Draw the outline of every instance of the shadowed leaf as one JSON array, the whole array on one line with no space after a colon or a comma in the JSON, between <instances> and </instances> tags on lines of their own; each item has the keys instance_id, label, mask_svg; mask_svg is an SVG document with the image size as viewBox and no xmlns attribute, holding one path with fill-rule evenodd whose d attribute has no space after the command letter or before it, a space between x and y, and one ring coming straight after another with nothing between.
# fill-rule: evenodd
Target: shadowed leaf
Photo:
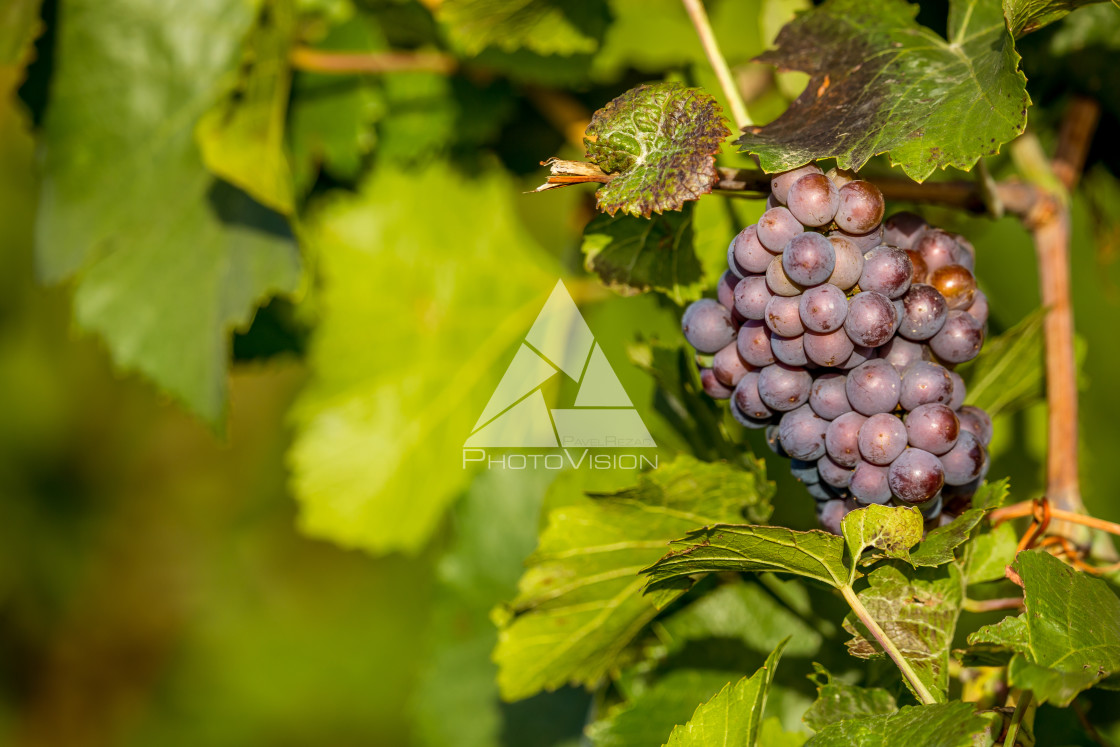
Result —
<instances>
[{"instance_id":1,"label":"shadowed leaf","mask_svg":"<svg viewBox=\"0 0 1120 747\"><path fill-rule=\"evenodd\" d=\"M815 674L809 677L817 685L817 698L803 716L803 721L812 729L819 731L830 724L840 721L859 717L893 713L897 710L895 698L886 689L860 687L835 680L829 672L819 664L814 663Z\"/></svg>"}]
</instances>

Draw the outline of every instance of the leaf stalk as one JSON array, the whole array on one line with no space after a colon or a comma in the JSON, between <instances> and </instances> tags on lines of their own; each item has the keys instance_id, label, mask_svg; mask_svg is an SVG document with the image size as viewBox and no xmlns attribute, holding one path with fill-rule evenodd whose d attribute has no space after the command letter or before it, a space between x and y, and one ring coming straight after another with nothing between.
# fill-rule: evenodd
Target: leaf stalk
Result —
<instances>
[{"instance_id":1,"label":"leaf stalk","mask_svg":"<svg viewBox=\"0 0 1120 747\"><path fill-rule=\"evenodd\" d=\"M727 63L720 50L707 14L701 0L681 0L692 22L707 57L718 79L724 94L728 100L732 116L738 129L742 130L753 123L749 115L744 101Z\"/></svg>"}]
</instances>

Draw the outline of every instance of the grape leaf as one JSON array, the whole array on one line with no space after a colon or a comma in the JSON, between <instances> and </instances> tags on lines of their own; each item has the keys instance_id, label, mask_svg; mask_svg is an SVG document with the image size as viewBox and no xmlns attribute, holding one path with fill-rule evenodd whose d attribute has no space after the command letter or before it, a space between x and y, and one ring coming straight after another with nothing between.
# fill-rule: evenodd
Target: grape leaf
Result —
<instances>
[{"instance_id":1,"label":"grape leaf","mask_svg":"<svg viewBox=\"0 0 1120 747\"><path fill-rule=\"evenodd\" d=\"M1017 38L1042 28L1064 17L1078 8L1108 0L1003 0L1003 10L1011 33ZM1116 0L1111 1L1116 5Z\"/></svg>"},{"instance_id":2,"label":"grape leaf","mask_svg":"<svg viewBox=\"0 0 1120 747\"><path fill-rule=\"evenodd\" d=\"M639 85L611 101L593 115L584 137L588 160L615 177L596 192L598 210L614 215L620 210L625 214L648 217L654 212L681 209L685 202L709 193L719 178L715 163L715 156L730 133L720 112L720 107L710 95L674 82Z\"/></svg>"},{"instance_id":3,"label":"grape leaf","mask_svg":"<svg viewBox=\"0 0 1120 747\"><path fill-rule=\"evenodd\" d=\"M591 499L554 510L519 585L519 594L500 616L500 635L494 658L499 666L499 685L504 698L514 700L569 683L594 684L613 668L622 649L658 611L653 598L641 594L644 582L637 572L661 555L670 540L699 525L737 520L743 516L768 517L771 508L760 493L755 475L721 464L706 464L684 456L640 477L636 487L610 494L593 495ZM684 591L680 587L663 594L665 602Z\"/></svg>"},{"instance_id":4,"label":"grape leaf","mask_svg":"<svg viewBox=\"0 0 1120 747\"><path fill-rule=\"evenodd\" d=\"M749 678L745 677L733 686L729 684L714 698L698 707L690 720L685 724L674 728L665 747L708 747L716 744L755 747L769 689L773 680L778 661L787 642L787 637L768 657L764 665Z\"/></svg>"},{"instance_id":5,"label":"grape leaf","mask_svg":"<svg viewBox=\"0 0 1120 747\"><path fill-rule=\"evenodd\" d=\"M556 282L555 275L541 269L542 254L520 226L509 203L514 188L508 180L486 169L473 179L457 176L449 164L436 164L425 170L379 169L357 194L332 193L318 203L307 219L306 238L320 262L322 316L310 344L311 381L294 406L295 439L289 456L294 494L302 505L301 526L309 534L378 553L419 550L470 473L462 468L462 444L501 375L509 351L526 332ZM440 220L432 220L432 195L439 195Z\"/></svg>"},{"instance_id":6,"label":"grape leaf","mask_svg":"<svg viewBox=\"0 0 1120 747\"><path fill-rule=\"evenodd\" d=\"M664 293L679 304L698 299L704 290L703 271L694 250L693 212L688 205L682 212L655 216L648 219L625 216L598 215L585 227L582 245L586 268L599 275L603 282L617 292L628 295L654 290Z\"/></svg>"},{"instance_id":7,"label":"grape leaf","mask_svg":"<svg viewBox=\"0 0 1120 747\"><path fill-rule=\"evenodd\" d=\"M524 48L542 55L566 55L595 52L607 21L606 5L600 0L577 3L566 3L561 0L445 0L438 5L437 17L447 30L452 41L467 55L476 55L489 45L508 52Z\"/></svg>"},{"instance_id":8,"label":"grape leaf","mask_svg":"<svg viewBox=\"0 0 1120 747\"><path fill-rule=\"evenodd\" d=\"M1003 478L996 481L985 481L971 499L973 508L994 509L1002 507L1010 495L1009 478Z\"/></svg>"},{"instance_id":9,"label":"grape leaf","mask_svg":"<svg viewBox=\"0 0 1120 747\"><path fill-rule=\"evenodd\" d=\"M967 170L982 156L993 154L1024 130L1029 101L1015 48L998 3L975 0L951 0L948 41L914 21L919 6L898 0L869 3L858 0L831 0L797 17L777 36L777 49L763 54L759 60L810 74L809 86L781 117L764 127L749 127L738 142L743 151L756 154L766 172L784 171L815 159L836 158L840 168L860 169L875 154L886 153L911 177L921 182L937 169L951 166Z\"/></svg>"},{"instance_id":10,"label":"grape leaf","mask_svg":"<svg viewBox=\"0 0 1120 747\"><path fill-rule=\"evenodd\" d=\"M850 572L844 561L844 539L819 530L800 531L774 526L740 526L718 525L693 531L672 544L683 547L670 553L642 571L648 577L650 589L660 588L694 574L726 571L739 572L759 572L768 571L804 576L837 588L846 584Z\"/></svg>"},{"instance_id":11,"label":"grape leaf","mask_svg":"<svg viewBox=\"0 0 1120 747\"><path fill-rule=\"evenodd\" d=\"M924 525L920 510L912 507L893 507L874 504L852 511L842 519L842 532L854 565L867 547L874 547L882 551L886 556L910 562L909 549L921 541Z\"/></svg>"},{"instance_id":12,"label":"grape leaf","mask_svg":"<svg viewBox=\"0 0 1120 747\"><path fill-rule=\"evenodd\" d=\"M1043 341L1042 327L1046 309L1040 308L998 337L986 340L981 352L967 370L969 375L966 403L984 409L993 418L1002 413L1014 412L1042 399L1044 370Z\"/></svg>"},{"instance_id":13,"label":"grape leaf","mask_svg":"<svg viewBox=\"0 0 1120 747\"><path fill-rule=\"evenodd\" d=\"M875 687L869 688L857 686L835 680L829 672L818 663L814 663L815 674L809 677L817 685L817 698L803 716L803 721L815 731L820 731L832 723L854 718L894 713L897 709L895 698L888 690Z\"/></svg>"},{"instance_id":14,"label":"grape leaf","mask_svg":"<svg viewBox=\"0 0 1120 747\"><path fill-rule=\"evenodd\" d=\"M295 10L291 0L268 0L261 8L257 21L247 39L237 83L198 123L195 131L203 161L212 173L244 190L260 203L281 213L290 214L294 209L292 172L284 146L285 121L291 85L291 72L288 57L295 30Z\"/></svg>"},{"instance_id":15,"label":"grape leaf","mask_svg":"<svg viewBox=\"0 0 1120 747\"><path fill-rule=\"evenodd\" d=\"M1018 538L1013 524L1006 522L989 532L979 534L972 541L965 556L964 574L968 584L982 583L1001 579L1005 577L1005 568L1014 561L1018 542Z\"/></svg>"},{"instance_id":16,"label":"grape leaf","mask_svg":"<svg viewBox=\"0 0 1120 747\"><path fill-rule=\"evenodd\" d=\"M60 0L51 95L44 128L44 178L35 249L40 277L52 283L76 275L73 313L79 325L102 336L117 366L141 372L213 424L222 421L226 404L230 330L248 325L257 304L269 294L294 290L301 275L299 257L285 222L206 173L193 137L193 127L223 90L223 80L236 64L240 44L253 21L251 4L209 0ZM121 40L128 39L128 54L122 53Z\"/></svg>"},{"instance_id":17,"label":"grape leaf","mask_svg":"<svg viewBox=\"0 0 1120 747\"><path fill-rule=\"evenodd\" d=\"M948 665L949 651L963 598L963 587L959 570L953 564L937 569L927 569L906 573L899 566L888 564L879 566L867 576L868 587L858 592L858 597L872 617L900 650L921 680L940 702L945 702L948 685ZM854 637L846 643L851 654L859 658L871 658L885 655L879 645L854 615L847 615L844 626Z\"/></svg>"},{"instance_id":18,"label":"grape leaf","mask_svg":"<svg viewBox=\"0 0 1120 747\"><path fill-rule=\"evenodd\" d=\"M1040 703L1050 702L1061 707L1067 706L1077 694L1120 671L1120 601L1105 581L1087 576L1043 551L1020 552L1014 565L1023 583L1025 608L1024 614L982 628L968 637L969 644L990 644L1015 652L1009 668L1009 681L1012 686L1031 689Z\"/></svg>"},{"instance_id":19,"label":"grape leaf","mask_svg":"<svg viewBox=\"0 0 1120 747\"><path fill-rule=\"evenodd\" d=\"M806 747L892 747L909 744L925 747L974 747L978 744L990 743L993 720L976 712L972 704L958 701L954 702L919 706L905 706L895 713L843 720L827 726L806 742Z\"/></svg>"},{"instance_id":20,"label":"grape leaf","mask_svg":"<svg viewBox=\"0 0 1120 747\"><path fill-rule=\"evenodd\" d=\"M937 566L952 562L955 558L954 550L969 540L970 534L986 513L986 509L974 508L965 511L946 525L938 527L930 531L910 556L910 562L915 566Z\"/></svg>"}]
</instances>

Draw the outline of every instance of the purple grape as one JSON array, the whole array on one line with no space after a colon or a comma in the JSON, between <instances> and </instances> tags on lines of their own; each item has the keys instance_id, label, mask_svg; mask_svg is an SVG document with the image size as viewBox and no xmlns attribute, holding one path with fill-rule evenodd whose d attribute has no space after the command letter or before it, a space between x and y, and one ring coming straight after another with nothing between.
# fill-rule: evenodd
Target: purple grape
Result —
<instances>
[{"instance_id":1,"label":"purple grape","mask_svg":"<svg viewBox=\"0 0 1120 747\"><path fill-rule=\"evenodd\" d=\"M884 295L874 291L860 292L850 299L848 314L844 323L844 328L848 336L854 343L870 347L877 347L887 342L893 336L896 317L896 310L891 300Z\"/></svg>"},{"instance_id":2,"label":"purple grape","mask_svg":"<svg viewBox=\"0 0 1120 747\"><path fill-rule=\"evenodd\" d=\"M700 368L700 378L702 386L706 394L714 399L727 399L731 396L732 390L717 379L713 370L709 368Z\"/></svg>"},{"instance_id":3,"label":"purple grape","mask_svg":"<svg viewBox=\"0 0 1120 747\"><path fill-rule=\"evenodd\" d=\"M876 465L860 460L856 464L848 487L857 502L863 505L877 504L884 505L890 501L892 493L889 483L889 467Z\"/></svg>"},{"instance_id":4,"label":"purple grape","mask_svg":"<svg viewBox=\"0 0 1120 747\"><path fill-rule=\"evenodd\" d=\"M774 254L766 250L757 237L756 226L752 225L744 229L734 238L729 247L729 267L739 270L740 277L744 277L749 273L761 273L765 271Z\"/></svg>"},{"instance_id":5,"label":"purple grape","mask_svg":"<svg viewBox=\"0 0 1120 747\"><path fill-rule=\"evenodd\" d=\"M825 443L827 453L834 462L846 467L855 467L860 460L858 437L863 424L869 419L865 416L854 411L842 414L833 420L827 428Z\"/></svg>"},{"instance_id":6,"label":"purple grape","mask_svg":"<svg viewBox=\"0 0 1120 747\"><path fill-rule=\"evenodd\" d=\"M781 445L778 425L771 425L766 428L765 436L767 444L773 453L782 458L787 459L791 458Z\"/></svg>"},{"instance_id":7,"label":"purple grape","mask_svg":"<svg viewBox=\"0 0 1120 747\"><path fill-rule=\"evenodd\" d=\"M715 354L712 363L712 369L717 379L726 386L734 387L744 375L750 371L751 367L739 354L736 342L723 348Z\"/></svg>"},{"instance_id":8,"label":"purple grape","mask_svg":"<svg viewBox=\"0 0 1120 747\"><path fill-rule=\"evenodd\" d=\"M800 296L776 296L771 297L766 306L765 310L764 321L769 329L776 334L786 337L795 337L804 333L805 329L800 316Z\"/></svg>"},{"instance_id":9,"label":"purple grape","mask_svg":"<svg viewBox=\"0 0 1120 747\"><path fill-rule=\"evenodd\" d=\"M904 305L901 298L892 300L895 311L894 316L895 321L893 328L892 335L897 336L899 328L901 324L904 311Z\"/></svg>"},{"instance_id":10,"label":"purple grape","mask_svg":"<svg viewBox=\"0 0 1120 747\"><path fill-rule=\"evenodd\" d=\"M826 454L819 459L816 463L821 480L825 483L835 488L842 489L848 487L852 477L852 469L838 464L834 461Z\"/></svg>"},{"instance_id":11,"label":"purple grape","mask_svg":"<svg viewBox=\"0 0 1120 747\"><path fill-rule=\"evenodd\" d=\"M782 205L782 203L777 199L773 193L769 193L767 197L765 204L765 209L771 209Z\"/></svg>"},{"instance_id":12,"label":"purple grape","mask_svg":"<svg viewBox=\"0 0 1120 747\"><path fill-rule=\"evenodd\" d=\"M827 367L840 366L854 354L854 346L842 327L832 332L824 333L806 332L803 336L803 345L806 357L815 364Z\"/></svg>"},{"instance_id":13,"label":"purple grape","mask_svg":"<svg viewBox=\"0 0 1120 747\"><path fill-rule=\"evenodd\" d=\"M796 296L802 293L803 288L791 279L784 268L782 256L777 256L772 260L765 273L767 285L772 294L780 296Z\"/></svg>"},{"instance_id":14,"label":"purple grape","mask_svg":"<svg viewBox=\"0 0 1120 747\"><path fill-rule=\"evenodd\" d=\"M806 366L808 362L804 349L802 336L790 337L783 337L775 334L771 339L771 346L774 356L778 361L791 366Z\"/></svg>"},{"instance_id":15,"label":"purple grape","mask_svg":"<svg viewBox=\"0 0 1120 747\"><path fill-rule=\"evenodd\" d=\"M834 231L829 233L829 238L843 238L847 240L857 247L861 254L865 253L885 243L882 238L883 234L882 225L865 234L852 234L842 231Z\"/></svg>"},{"instance_id":16,"label":"purple grape","mask_svg":"<svg viewBox=\"0 0 1120 747\"><path fill-rule=\"evenodd\" d=\"M916 242L913 248L917 250L925 262L929 273L931 274L941 267L957 263L960 248L952 235L940 229L930 227Z\"/></svg>"},{"instance_id":17,"label":"purple grape","mask_svg":"<svg viewBox=\"0 0 1120 747\"><path fill-rule=\"evenodd\" d=\"M771 195L781 204L786 204L788 193L793 184L805 175L814 174L823 174L823 170L811 163L786 172L774 175L771 179Z\"/></svg>"},{"instance_id":18,"label":"purple grape","mask_svg":"<svg viewBox=\"0 0 1120 747\"><path fill-rule=\"evenodd\" d=\"M818 505L828 501L842 499L844 498L840 491L822 482L816 482L818 483L805 485L806 492L816 500Z\"/></svg>"},{"instance_id":19,"label":"purple grape","mask_svg":"<svg viewBox=\"0 0 1120 747\"><path fill-rule=\"evenodd\" d=\"M978 289L974 293L971 305L967 307L966 312L983 325L987 323L989 315L989 309L988 300L985 294Z\"/></svg>"},{"instance_id":20,"label":"purple grape","mask_svg":"<svg viewBox=\"0 0 1120 747\"><path fill-rule=\"evenodd\" d=\"M850 370L855 368L874 357L875 353L875 349L870 347L858 345L853 345L853 351L846 361L839 366L842 370ZM847 337L846 332L843 336Z\"/></svg>"},{"instance_id":21,"label":"purple grape","mask_svg":"<svg viewBox=\"0 0 1120 747\"><path fill-rule=\"evenodd\" d=\"M958 439L960 427L956 414L946 405L938 403L930 403L918 406L907 415L905 425L908 442L911 446L938 455L944 454L953 448Z\"/></svg>"},{"instance_id":22,"label":"purple grape","mask_svg":"<svg viewBox=\"0 0 1120 747\"><path fill-rule=\"evenodd\" d=\"M931 500L919 506L921 512L924 520L928 522L938 519L942 512L943 502L941 494L938 494Z\"/></svg>"},{"instance_id":23,"label":"purple grape","mask_svg":"<svg viewBox=\"0 0 1120 747\"><path fill-rule=\"evenodd\" d=\"M839 206L839 192L834 184L823 174L808 174L797 180L789 189L786 201L787 206L795 219L806 226L818 227L831 223Z\"/></svg>"},{"instance_id":24,"label":"purple grape","mask_svg":"<svg viewBox=\"0 0 1120 747\"><path fill-rule=\"evenodd\" d=\"M958 252L958 263L964 266L972 273L975 268L975 249L971 242L967 240L964 236L954 233L952 235L961 251Z\"/></svg>"},{"instance_id":25,"label":"purple grape","mask_svg":"<svg viewBox=\"0 0 1120 747\"><path fill-rule=\"evenodd\" d=\"M810 396L808 401L810 406L818 415L827 420L833 420L844 414L853 411L846 396L845 385L846 378L843 374L831 373L825 373L815 379L811 387Z\"/></svg>"},{"instance_id":26,"label":"purple grape","mask_svg":"<svg viewBox=\"0 0 1120 747\"><path fill-rule=\"evenodd\" d=\"M768 427L771 423L770 418L762 419L757 419L749 417L742 413L733 395L730 401L730 411L735 420L746 428L756 430Z\"/></svg>"},{"instance_id":27,"label":"purple grape","mask_svg":"<svg viewBox=\"0 0 1120 747\"><path fill-rule=\"evenodd\" d=\"M891 411L897 406L900 394L901 382L899 374L891 364L881 359L873 359L867 361L854 369L847 375L846 392L850 403L854 410L868 416Z\"/></svg>"},{"instance_id":28,"label":"purple grape","mask_svg":"<svg viewBox=\"0 0 1120 747\"><path fill-rule=\"evenodd\" d=\"M914 363L931 359L931 354L927 346L897 336L892 338L878 350L878 357L892 364L901 375Z\"/></svg>"},{"instance_id":29,"label":"purple grape","mask_svg":"<svg viewBox=\"0 0 1120 747\"><path fill-rule=\"evenodd\" d=\"M914 244L928 228L926 221L916 214L904 211L891 215L884 223L883 243L905 249L913 248Z\"/></svg>"},{"instance_id":30,"label":"purple grape","mask_svg":"<svg viewBox=\"0 0 1120 747\"><path fill-rule=\"evenodd\" d=\"M829 240L818 233L805 232L797 235L789 243L781 256L782 266L789 280L802 286L814 286L825 282L835 269L835 253Z\"/></svg>"},{"instance_id":31,"label":"purple grape","mask_svg":"<svg viewBox=\"0 0 1120 747\"><path fill-rule=\"evenodd\" d=\"M949 312L947 320L941 330L929 340L930 348L939 359L952 364L963 363L976 357L982 347L984 336L983 325L972 316L963 311L955 310Z\"/></svg>"},{"instance_id":32,"label":"purple grape","mask_svg":"<svg viewBox=\"0 0 1120 747\"><path fill-rule=\"evenodd\" d=\"M701 299L693 303L686 309L682 318L682 331L687 341L698 351L709 354L714 353L735 339L736 328L729 309L710 299Z\"/></svg>"},{"instance_id":33,"label":"purple grape","mask_svg":"<svg viewBox=\"0 0 1120 747\"><path fill-rule=\"evenodd\" d=\"M815 484L820 482L821 476L817 468L817 463L814 461L807 461L799 459L791 459L790 464L790 471L793 477L806 486Z\"/></svg>"},{"instance_id":34,"label":"purple grape","mask_svg":"<svg viewBox=\"0 0 1120 747\"><path fill-rule=\"evenodd\" d=\"M952 396L949 403L949 407L955 411L961 409L966 395L966 386L962 377L954 371L950 371L950 377L953 383L952 390Z\"/></svg>"},{"instance_id":35,"label":"purple grape","mask_svg":"<svg viewBox=\"0 0 1120 747\"><path fill-rule=\"evenodd\" d=\"M738 277L729 270L723 273L717 286L717 299L719 303L730 310L735 311L734 295L736 286L739 281Z\"/></svg>"},{"instance_id":36,"label":"purple grape","mask_svg":"<svg viewBox=\"0 0 1120 747\"><path fill-rule=\"evenodd\" d=\"M950 309L967 309L973 302L976 290L976 281L970 270L958 263L944 266L929 274L928 283L941 293Z\"/></svg>"},{"instance_id":37,"label":"purple grape","mask_svg":"<svg viewBox=\"0 0 1120 747\"><path fill-rule=\"evenodd\" d=\"M969 431L962 429L954 446L939 458L944 471L944 478L946 483L952 485L964 485L978 478L985 465L987 457L985 450L979 439Z\"/></svg>"},{"instance_id":38,"label":"purple grape","mask_svg":"<svg viewBox=\"0 0 1120 747\"><path fill-rule=\"evenodd\" d=\"M817 516L818 522L825 531L835 535L842 535L842 521L848 513L859 508L858 504L849 499L836 498L818 503Z\"/></svg>"},{"instance_id":39,"label":"purple grape","mask_svg":"<svg viewBox=\"0 0 1120 747\"><path fill-rule=\"evenodd\" d=\"M949 371L939 364L927 361L917 361L903 372L899 403L904 409L912 411L921 406L934 403L946 405L952 401L953 391L953 381Z\"/></svg>"},{"instance_id":40,"label":"purple grape","mask_svg":"<svg viewBox=\"0 0 1120 747\"><path fill-rule=\"evenodd\" d=\"M743 376L735 387L732 395L733 401L740 413L753 420L761 420L771 417L774 413L760 398L758 390L759 372L750 372Z\"/></svg>"},{"instance_id":41,"label":"purple grape","mask_svg":"<svg viewBox=\"0 0 1120 747\"><path fill-rule=\"evenodd\" d=\"M799 367L778 362L764 368L759 373L757 389L762 402L775 411L784 412L791 411L804 405L808 400L812 383L812 378L809 372Z\"/></svg>"},{"instance_id":42,"label":"purple grape","mask_svg":"<svg viewBox=\"0 0 1120 747\"><path fill-rule=\"evenodd\" d=\"M880 223L883 217L885 205L881 191L868 181L856 180L843 185L839 190L839 204L835 214L835 222L840 229L851 234L865 234L875 229Z\"/></svg>"},{"instance_id":43,"label":"purple grape","mask_svg":"<svg viewBox=\"0 0 1120 747\"><path fill-rule=\"evenodd\" d=\"M845 291L856 285L862 273L864 261L863 250L846 237L830 234L829 241L832 245L835 256L835 267L827 282Z\"/></svg>"},{"instance_id":44,"label":"purple grape","mask_svg":"<svg viewBox=\"0 0 1120 747\"><path fill-rule=\"evenodd\" d=\"M979 440L985 447L990 444L993 433L993 427L991 418L983 409L973 406L958 407L957 413L961 430L969 432Z\"/></svg>"},{"instance_id":45,"label":"purple grape","mask_svg":"<svg viewBox=\"0 0 1120 747\"><path fill-rule=\"evenodd\" d=\"M773 295L767 285L764 275L749 275L738 281L734 289L734 301L735 309L744 319L763 320L766 304Z\"/></svg>"},{"instance_id":46,"label":"purple grape","mask_svg":"<svg viewBox=\"0 0 1120 747\"><path fill-rule=\"evenodd\" d=\"M878 413L869 417L860 430L858 440L859 451L862 459L874 465L887 466L897 458L907 446L907 430L902 421L894 415L887 413Z\"/></svg>"},{"instance_id":47,"label":"purple grape","mask_svg":"<svg viewBox=\"0 0 1120 747\"><path fill-rule=\"evenodd\" d=\"M824 438L829 423L815 414L806 404L795 409L785 413L780 420L780 437L782 445L792 457L809 461L815 461L825 454Z\"/></svg>"},{"instance_id":48,"label":"purple grape","mask_svg":"<svg viewBox=\"0 0 1120 747\"><path fill-rule=\"evenodd\" d=\"M762 245L773 254L781 253L792 238L805 230L803 225L795 219L786 207L776 207L768 210L762 215L757 224L757 236Z\"/></svg>"},{"instance_id":49,"label":"purple grape","mask_svg":"<svg viewBox=\"0 0 1120 747\"><path fill-rule=\"evenodd\" d=\"M845 293L835 285L826 283L806 290L799 298L799 315L805 329L813 332L824 333L839 329L843 324L848 312L848 302Z\"/></svg>"},{"instance_id":50,"label":"purple grape","mask_svg":"<svg viewBox=\"0 0 1120 747\"><path fill-rule=\"evenodd\" d=\"M888 246L880 246L865 253L863 270L859 280L860 290L881 293L891 299L901 298L910 287L913 272L913 266L908 255L904 250Z\"/></svg>"},{"instance_id":51,"label":"purple grape","mask_svg":"<svg viewBox=\"0 0 1120 747\"><path fill-rule=\"evenodd\" d=\"M746 320L738 331L737 344L738 352L744 361L753 366L760 367L771 365L775 361L770 342L771 332L761 321L753 320Z\"/></svg>"},{"instance_id":52,"label":"purple grape","mask_svg":"<svg viewBox=\"0 0 1120 747\"><path fill-rule=\"evenodd\" d=\"M858 176L855 171L848 169L841 169L834 167L826 171L826 176L832 181L835 186L839 189L852 182L858 180Z\"/></svg>"},{"instance_id":53,"label":"purple grape","mask_svg":"<svg viewBox=\"0 0 1120 747\"><path fill-rule=\"evenodd\" d=\"M915 448L908 448L890 465L888 479L890 491L899 501L913 505L924 503L936 496L944 484L945 474L941 461L930 452Z\"/></svg>"},{"instance_id":54,"label":"purple grape","mask_svg":"<svg viewBox=\"0 0 1120 747\"><path fill-rule=\"evenodd\" d=\"M927 340L941 330L947 320L949 311L945 300L941 293L928 284L917 284L912 286L903 298L903 316L899 334L908 339L916 341Z\"/></svg>"}]
</instances>

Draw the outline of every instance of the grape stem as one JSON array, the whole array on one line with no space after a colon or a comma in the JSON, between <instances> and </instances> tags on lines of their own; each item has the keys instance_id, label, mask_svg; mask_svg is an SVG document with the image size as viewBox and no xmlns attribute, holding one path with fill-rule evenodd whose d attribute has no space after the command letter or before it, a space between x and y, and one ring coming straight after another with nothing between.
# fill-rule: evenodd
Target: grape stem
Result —
<instances>
[{"instance_id":1,"label":"grape stem","mask_svg":"<svg viewBox=\"0 0 1120 747\"><path fill-rule=\"evenodd\" d=\"M893 641L874 619L858 597L850 585L844 585L839 589L853 612L898 667L918 699L925 705L935 704L937 700L921 680Z\"/></svg>"},{"instance_id":2,"label":"grape stem","mask_svg":"<svg viewBox=\"0 0 1120 747\"><path fill-rule=\"evenodd\" d=\"M701 0L682 0L708 59L718 79L724 94L728 100L732 115L738 129L742 130L753 123L728 65L720 50L705 9Z\"/></svg>"},{"instance_id":3,"label":"grape stem","mask_svg":"<svg viewBox=\"0 0 1120 747\"><path fill-rule=\"evenodd\" d=\"M1010 598L1002 598L982 600L964 599L962 603L962 609L969 612L980 613L994 611L1020 609L1024 606L1024 601L1022 597L1012 597Z\"/></svg>"},{"instance_id":4,"label":"grape stem","mask_svg":"<svg viewBox=\"0 0 1120 747\"><path fill-rule=\"evenodd\" d=\"M1090 516L1070 511L1052 507L1049 512L1053 518L1083 525L1120 536L1120 524L1100 519ZM990 515L990 520L994 525L1007 520L1031 515L1033 513L1034 501L1026 501L995 510Z\"/></svg>"},{"instance_id":5,"label":"grape stem","mask_svg":"<svg viewBox=\"0 0 1120 747\"><path fill-rule=\"evenodd\" d=\"M1006 734L1002 743L1007 747L1014 747L1023 720L1032 703L1033 697L1031 690L1022 690L1019 695Z\"/></svg>"}]
</instances>

